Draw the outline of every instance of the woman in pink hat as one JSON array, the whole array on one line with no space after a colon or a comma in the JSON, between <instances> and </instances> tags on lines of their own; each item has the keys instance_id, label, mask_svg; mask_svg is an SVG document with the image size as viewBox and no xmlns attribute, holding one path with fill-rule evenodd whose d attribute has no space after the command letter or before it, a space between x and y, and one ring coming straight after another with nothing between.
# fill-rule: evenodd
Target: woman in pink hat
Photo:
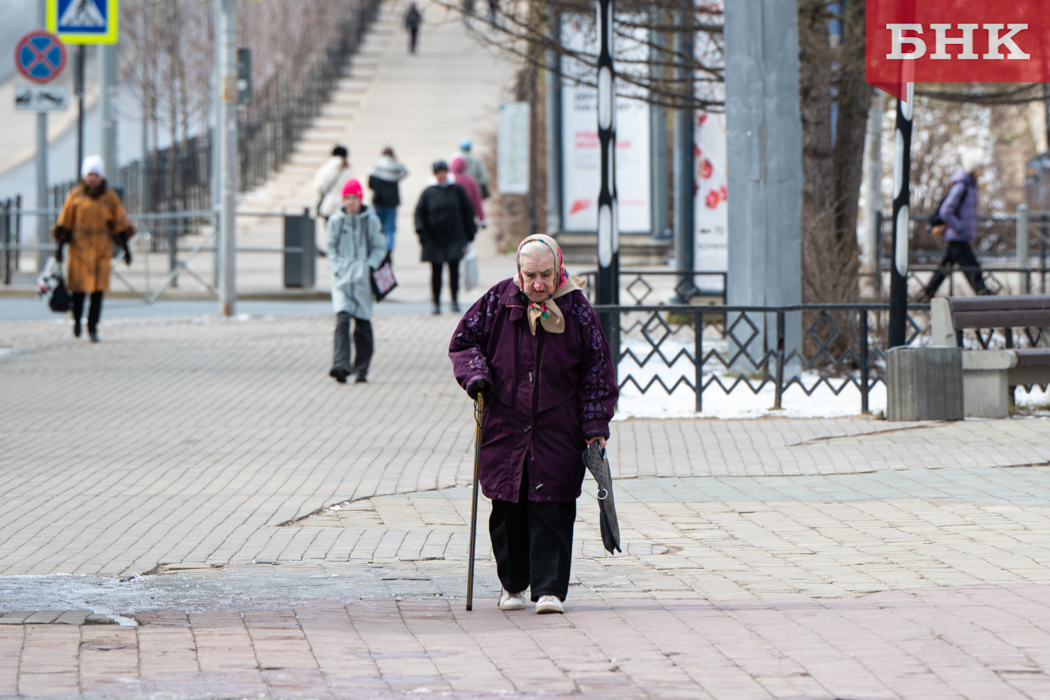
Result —
<instances>
[{"instance_id":1,"label":"woman in pink hat","mask_svg":"<svg viewBox=\"0 0 1050 700\"><path fill-rule=\"evenodd\" d=\"M374 341L371 323L373 300L371 284L371 271L379 267L388 253L380 222L373 210L363 203L363 190L359 181L351 177L342 187L342 207L329 218L327 225L327 255L331 272L331 290L333 309L337 316L334 346L334 357L330 375L340 383L345 383L347 376L354 373L357 383L366 383L369 366L374 350ZM350 363L350 318L354 318L354 363Z\"/></svg>"}]
</instances>

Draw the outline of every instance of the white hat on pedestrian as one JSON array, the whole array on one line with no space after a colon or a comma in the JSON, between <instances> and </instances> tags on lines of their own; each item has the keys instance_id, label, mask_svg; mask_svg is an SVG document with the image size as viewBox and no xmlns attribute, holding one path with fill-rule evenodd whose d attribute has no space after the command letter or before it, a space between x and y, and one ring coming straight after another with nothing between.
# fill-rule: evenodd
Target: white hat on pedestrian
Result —
<instances>
[{"instance_id":1,"label":"white hat on pedestrian","mask_svg":"<svg viewBox=\"0 0 1050 700\"><path fill-rule=\"evenodd\" d=\"M105 163L103 158L99 155L89 155L83 161L81 171L81 177L85 177L89 174L96 174L101 177L105 177Z\"/></svg>"},{"instance_id":2,"label":"white hat on pedestrian","mask_svg":"<svg viewBox=\"0 0 1050 700\"><path fill-rule=\"evenodd\" d=\"M969 148L963 150L961 154L961 161L964 172L973 173L979 167L986 165L986 159L983 152L977 149Z\"/></svg>"}]
</instances>

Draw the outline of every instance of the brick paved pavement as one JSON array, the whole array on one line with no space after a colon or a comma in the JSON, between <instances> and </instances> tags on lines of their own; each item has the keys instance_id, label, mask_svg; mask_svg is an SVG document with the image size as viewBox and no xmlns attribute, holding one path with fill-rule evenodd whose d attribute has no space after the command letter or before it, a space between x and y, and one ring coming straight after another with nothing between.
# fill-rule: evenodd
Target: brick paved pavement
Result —
<instances>
[{"instance_id":1,"label":"brick paved pavement","mask_svg":"<svg viewBox=\"0 0 1050 700\"><path fill-rule=\"evenodd\" d=\"M386 315L375 320L379 349L369 386L339 386L327 378L330 318L155 319L111 321L99 346L72 339L67 325L54 322L0 323L0 499L0 695L405 697L444 693L459 697L545 693L557 697L1050 697L1046 674L1050 644L1048 521L1050 427L1044 419L899 426L871 419L616 422L610 452L615 468L626 553L610 558L600 549L593 500L581 499L568 615L502 614L493 607L498 587L483 538L475 612L462 611L472 431L471 404L453 384L444 351L454 318ZM123 617L124 626L83 625L88 610Z\"/></svg>"}]
</instances>

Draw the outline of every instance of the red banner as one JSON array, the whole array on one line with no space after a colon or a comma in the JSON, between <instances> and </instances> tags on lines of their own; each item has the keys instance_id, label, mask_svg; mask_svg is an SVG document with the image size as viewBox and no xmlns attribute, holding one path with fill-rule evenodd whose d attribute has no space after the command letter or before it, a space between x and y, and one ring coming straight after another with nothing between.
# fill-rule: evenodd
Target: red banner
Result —
<instances>
[{"instance_id":1,"label":"red banner","mask_svg":"<svg viewBox=\"0 0 1050 700\"><path fill-rule=\"evenodd\" d=\"M1050 82L1050 0L868 0L866 8L866 34L867 82L897 97L904 97L903 83L923 83L988 82L1001 83L1024 82Z\"/></svg>"}]
</instances>

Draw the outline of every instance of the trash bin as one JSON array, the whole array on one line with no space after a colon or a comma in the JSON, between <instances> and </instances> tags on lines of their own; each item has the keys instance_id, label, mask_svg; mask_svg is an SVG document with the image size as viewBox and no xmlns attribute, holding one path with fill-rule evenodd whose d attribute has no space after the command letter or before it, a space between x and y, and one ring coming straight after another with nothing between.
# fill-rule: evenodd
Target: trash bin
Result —
<instances>
[{"instance_id":1,"label":"trash bin","mask_svg":"<svg viewBox=\"0 0 1050 700\"><path fill-rule=\"evenodd\" d=\"M315 240L315 224L307 208L302 215L286 214L284 218L284 288L314 288L316 255Z\"/></svg>"},{"instance_id":2,"label":"trash bin","mask_svg":"<svg viewBox=\"0 0 1050 700\"><path fill-rule=\"evenodd\" d=\"M945 347L902 347L891 348L886 354L887 419L891 421L944 420L961 420L964 416L963 374L961 349Z\"/></svg>"}]
</instances>

